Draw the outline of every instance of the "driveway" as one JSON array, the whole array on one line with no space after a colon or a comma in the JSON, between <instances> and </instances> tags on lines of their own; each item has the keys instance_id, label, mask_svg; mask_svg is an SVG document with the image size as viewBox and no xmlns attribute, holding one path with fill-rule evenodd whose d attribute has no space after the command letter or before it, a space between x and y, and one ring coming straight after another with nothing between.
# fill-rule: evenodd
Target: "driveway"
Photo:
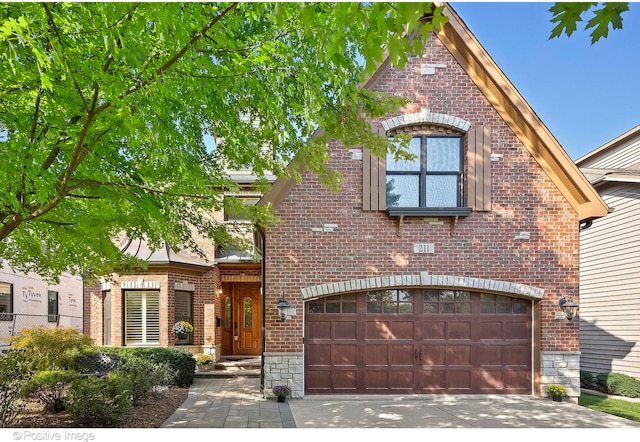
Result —
<instances>
[{"instance_id":1,"label":"driveway","mask_svg":"<svg viewBox=\"0 0 640 442\"><path fill-rule=\"evenodd\" d=\"M399 397L371 396L320 396L314 395L298 400L290 400L289 405L297 428L512 428L548 428L552 429L565 428L640 428L640 424L632 421L589 409L569 402L554 402L550 400L524 396L496 396L492 395L466 396L446 396L436 395Z\"/></svg>"}]
</instances>

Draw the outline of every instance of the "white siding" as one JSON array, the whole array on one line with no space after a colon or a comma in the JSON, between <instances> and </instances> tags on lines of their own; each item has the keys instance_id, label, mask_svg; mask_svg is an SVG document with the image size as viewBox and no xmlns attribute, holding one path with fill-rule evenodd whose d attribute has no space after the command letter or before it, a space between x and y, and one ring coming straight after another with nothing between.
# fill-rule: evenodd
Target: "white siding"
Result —
<instances>
[{"instance_id":1,"label":"white siding","mask_svg":"<svg viewBox=\"0 0 640 442\"><path fill-rule=\"evenodd\" d=\"M597 168L627 168L635 164L640 163L640 138L635 139L624 143L604 155L595 155L594 158L584 161L579 164L580 167Z\"/></svg>"},{"instance_id":2,"label":"white siding","mask_svg":"<svg viewBox=\"0 0 640 442\"><path fill-rule=\"evenodd\" d=\"M640 346L636 345L640 337L640 184L616 184L600 189L601 198L615 210L606 217L596 220L590 228L581 232L580 311L581 369L595 373L613 371L627 374L640 379ZM597 167L606 167L599 163ZM640 158L640 151L636 157Z\"/></svg>"}]
</instances>

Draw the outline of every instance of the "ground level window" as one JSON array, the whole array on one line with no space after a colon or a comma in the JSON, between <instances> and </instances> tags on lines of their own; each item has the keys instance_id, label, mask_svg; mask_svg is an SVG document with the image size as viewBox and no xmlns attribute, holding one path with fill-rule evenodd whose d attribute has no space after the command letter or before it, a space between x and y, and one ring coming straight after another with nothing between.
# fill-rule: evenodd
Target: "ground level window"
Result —
<instances>
[{"instance_id":1,"label":"ground level window","mask_svg":"<svg viewBox=\"0 0 640 442\"><path fill-rule=\"evenodd\" d=\"M13 318L13 299L12 294L13 290L13 286L12 284L0 282L0 321L11 321Z\"/></svg>"},{"instance_id":2,"label":"ground level window","mask_svg":"<svg viewBox=\"0 0 640 442\"><path fill-rule=\"evenodd\" d=\"M160 341L160 324L159 291L127 291L124 293L125 301L125 345L159 345Z\"/></svg>"},{"instance_id":3,"label":"ground level window","mask_svg":"<svg viewBox=\"0 0 640 442\"><path fill-rule=\"evenodd\" d=\"M385 290L387 291L371 292L367 292L367 313L376 314L374 313L393 314L406 314L413 313L413 290Z\"/></svg>"},{"instance_id":4,"label":"ground level window","mask_svg":"<svg viewBox=\"0 0 640 442\"><path fill-rule=\"evenodd\" d=\"M48 291L48 322L53 322L57 323L59 318L58 312L59 298L59 293L55 291Z\"/></svg>"}]
</instances>

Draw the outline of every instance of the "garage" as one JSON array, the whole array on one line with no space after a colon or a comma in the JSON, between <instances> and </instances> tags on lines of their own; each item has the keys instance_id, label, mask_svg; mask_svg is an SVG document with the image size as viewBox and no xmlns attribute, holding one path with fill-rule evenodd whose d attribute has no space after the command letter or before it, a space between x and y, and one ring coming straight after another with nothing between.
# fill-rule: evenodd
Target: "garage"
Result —
<instances>
[{"instance_id":1,"label":"garage","mask_svg":"<svg viewBox=\"0 0 640 442\"><path fill-rule=\"evenodd\" d=\"M305 337L304 342L305 394L532 394L532 300L496 294L457 290L414 288L340 294L308 301L305 305Z\"/></svg>"}]
</instances>

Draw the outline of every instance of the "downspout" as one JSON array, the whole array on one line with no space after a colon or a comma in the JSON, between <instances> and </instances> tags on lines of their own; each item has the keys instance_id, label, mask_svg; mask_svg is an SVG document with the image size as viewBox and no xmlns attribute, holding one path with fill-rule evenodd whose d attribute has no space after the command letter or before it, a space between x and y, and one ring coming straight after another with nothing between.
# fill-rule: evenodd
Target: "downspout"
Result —
<instances>
[{"instance_id":1,"label":"downspout","mask_svg":"<svg viewBox=\"0 0 640 442\"><path fill-rule=\"evenodd\" d=\"M265 265L266 249L266 236L264 230L258 225L256 225L256 230L262 239L261 264L261 272L262 312L262 322L261 326L262 332L261 367L260 374L260 391L264 394L264 368L265 362L264 354L266 342L266 297L265 293L266 283Z\"/></svg>"}]
</instances>

